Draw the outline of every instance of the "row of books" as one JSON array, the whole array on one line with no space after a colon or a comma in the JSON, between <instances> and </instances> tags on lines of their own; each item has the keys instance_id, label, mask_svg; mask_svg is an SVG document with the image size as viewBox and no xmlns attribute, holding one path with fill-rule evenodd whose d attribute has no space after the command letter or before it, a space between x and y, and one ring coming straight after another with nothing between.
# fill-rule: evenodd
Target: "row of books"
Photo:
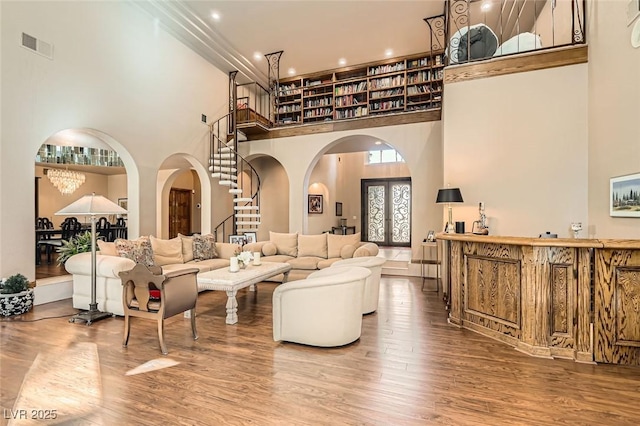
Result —
<instances>
[{"instance_id":1,"label":"row of books","mask_svg":"<svg viewBox=\"0 0 640 426\"><path fill-rule=\"evenodd\" d=\"M306 118L324 116L330 115L334 114L332 108L316 108L318 109L306 110L304 113L304 117Z\"/></svg>"},{"instance_id":2,"label":"row of books","mask_svg":"<svg viewBox=\"0 0 640 426\"><path fill-rule=\"evenodd\" d=\"M332 99L331 97L325 97L327 98L322 98L310 100L305 101L305 108L311 107L315 107L331 105L333 104Z\"/></svg>"},{"instance_id":3,"label":"row of books","mask_svg":"<svg viewBox=\"0 0 640 426\"><path fill-rule=\"evenodd\" d=\"M426 82L430 81L437 78L437 72L434 70L424 70L419 72L413 73L407 75L407 80L408 84Z\"/></svg>"},{"instance_id":4,"label":"row of books","mask_svg":"<svg viewBox=\"0 0 640 426\"><path fill-rule=\"evenodd\" d=\"M393 72L402 71L405 69L405 65L404 61L393 64L383 65L371 67L370 66L368 75L376 75L389 73Z\"/></svg>"},{"instance_id":5,"label":"row of books","mask_svg":"<svg viewBox=\"0 0 640 426\"><path fill-rule=\"evenodd\" d=\"M377 99L390 97L395 96L403 96L404 94L403 88L397 88L393 89L385 90L373 92L370 95L370 99Z\"/></svg>"},{"instance_id":6,"label":"row of books","mask_svg":"<svg viewBox=\"0 0 640 426\"><path fill-rule=\"evenodd\" d=\"M369 85L370 89L374 89L385 88L389 87L400 86L404 84L404 75L398 75L398 76L375 79L370 80Z\"/></svg>"},{"instance_id":7,"label":"row of books","mask_svg":"<svg viewBox=\"0 0 640 426\"><path fill-rule=\"evenodd\" d=\"M384 110L391 109L400 108L404 107L404 99L396 99L398 100L393 100L378 102L370 102L370 107L371 111Z\"/></svg>"},{"instance_id":8,"label":"row of books","mask_svg":"<svg viewBox=\"0 0 640 426\"><path fill-rule=\"evenodd\" d=\"M335 112L336 119L354 118L359 117L366 116L368 112L368 108L365 106L354 108L353 109L339 110Z\"/></svg>"},{"instance_id":9,"label":"row of books","mask_svg":"<svg viewBox=\"0 0 640 426\"><path fill-rule=\"evenodd\" d=\"M278 113L282 114L283 113L298 112L302 109L301 108L299 104L293 104L289 105L283 105L279 106L278 111Z\"/></svg>"},{"instance_id":10,"label":"row of books","mask_svg":"<svg viewBox=\"0 0 640 426\"><path fill-rule=\"evenodd\" d=\"M345 96L337 97L335 100L335 106L339 107L346 106L356 105L360 102L366 102L366 96L362 96L362 99L358 100L358 96L351 95L347 95Z\"/></svg>"},{"instance_id":11,"label":"row of books","mask_svg":"<svg viewBox=\"0 0 640 426\"><path fill-rule=\"evenodd\" d=\"M363 92L367 90L367 81L360 81L362 82L338 86L335 86L335 95L341 95L350 94L358 92Z\"/></svg>"},{"instance_id":12,"label":"row of books","mask_svg":"<svg viewBox=\"0 0 640 426\"><path fill-rule=\"evenodd\" d=\"M326 86L321 88L315 89L305 89L304 92L304 96L311 96L318 95L331 94L333 90L334 89L330 86Z\"/></svg>"}]
</instances>

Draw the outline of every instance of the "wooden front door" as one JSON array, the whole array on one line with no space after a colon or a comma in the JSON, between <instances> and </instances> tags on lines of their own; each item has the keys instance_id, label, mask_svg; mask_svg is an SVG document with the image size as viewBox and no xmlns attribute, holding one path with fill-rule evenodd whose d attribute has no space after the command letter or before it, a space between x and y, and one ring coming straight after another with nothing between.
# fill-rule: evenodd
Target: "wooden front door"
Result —
<instances>
[{"instance_id":1,"label":"wooden front door","mask_svg":"<svg viewBox=\"0 0 640 426\"><path fill-rule=\"evenodd\" d=\"M191 235L191 220L192 208L191 203L192 195L192 191L187 189L180 189L172 188L169 197L169 239L178 236L178 233L185 235Z\"/></svg>"}]
</instances>

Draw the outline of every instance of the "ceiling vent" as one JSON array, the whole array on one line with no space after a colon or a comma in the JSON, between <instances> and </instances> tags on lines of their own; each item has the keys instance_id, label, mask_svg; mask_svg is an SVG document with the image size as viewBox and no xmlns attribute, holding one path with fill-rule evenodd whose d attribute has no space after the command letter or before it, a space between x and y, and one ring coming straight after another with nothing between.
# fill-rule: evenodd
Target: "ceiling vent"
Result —
<instances>
[{"instance_id":1,"label":"ceiling vent","mask_svg":"<svg viewBox=\"0 0 640 426\"><path fill-rule=\"evenodd\" d=\"M50 44L25 33L22 33L22 46L36 53L46 57L53 60L53 46Z\"/></svg>"}]
</instances>

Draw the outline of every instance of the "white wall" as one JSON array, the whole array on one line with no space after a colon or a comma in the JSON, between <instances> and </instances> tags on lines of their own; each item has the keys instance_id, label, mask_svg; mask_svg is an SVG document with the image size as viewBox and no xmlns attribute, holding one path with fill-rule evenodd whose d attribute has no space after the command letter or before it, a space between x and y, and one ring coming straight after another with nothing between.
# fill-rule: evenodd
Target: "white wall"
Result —
<instances>
[{"instance_id":1,"label":"white wall","mask_svg":"<svg viewBox=\"0 0 640 426\"><path fill-rule=\"evenodd\" d=\"M223 115L227 106L227 76L158 27L149 16L129 2L1 2L1 83L2 121L0 154L0 277L19 272L33 280L35 268L33 256L34 232L34 160L38 149L48 137L63 129L95 129L111 137L120 150L119 154L129 158L127 168L130 235L149 234L156 230L157 173L162 160L177 152L190 154L206 166L208 146L207 127L200 122L200 114L215 117ZM54 59L50 60L20 47L22 31L54 45Z\"/></svg>"},{"instance_id":2,"label":"white wall","mask_svg":"<svg viewBox=\"0 0 640 426\"><path fill-rule=\"evenodd\" d=\"M470 231L474 220L478 220L478 203L484 201L491 235L536 236L548 230L562 237L569 236L570 222L587 222L588 181L587 160L587 64L576 65L447 84L444 95L444 183L461 189L465 204L453 206L453 221L466 221L466 229Z\"/></svg>"},{"instance_id":3,"label":"white wall","mask_svg":"<svg viewBox=\"0 0 640 426\"><path fill-rule=\"evenodd\" d=\"M286 233L289 229L289 194L290 186L287 174L283 167L273 158L267 156L263 156L251 160L251 165L256 169L261 181L260 207L261 221L257 234L257 240L262 241L269 240L269 231L280 232Z\"/></svg>"},{"instance_id":4,"label":"white wall","mask_svg":"<svg viewBox=\"0 0 640 426\"><path fill-rule=\"evenodd\" d=\"M589 142L588 146L589 162L589 233L602 238L640 238L640 219L609 217L609 178L640 172L640 49L634 49L630 43L631 28L626 23L626 1L595 2L589 1L589 26L588 26L589 56L588 71L589 117L588 124Z\"/></svg>"},{"instance_id":5,"label":"white wall","mask_svg":"<svg viewBox=\"0 0 640 426\"><path fill-rule=\"evenodd\" d=\"M438 188L442 187L442 131L441 122L427 122L392 126L281 138L277 139L252 141L240 144L240 151L245 158L257 155L269 155L282 164L289 178L289 232L309 233L307 205L308 186L313 182L312 173L316 164L325 152L334 146L340 144L342 139L358 135L363 135L389 143L404 157L413 182L412 217L412 235L414 256L417 256L419 245L429 229L437 229L441 228L442 207L434 203ZM329 208L333 214L334 204L328 207L325 200L325 210ZM351 179L350 174L344 173L344 179Z\"/></svg>"}]
</instances>

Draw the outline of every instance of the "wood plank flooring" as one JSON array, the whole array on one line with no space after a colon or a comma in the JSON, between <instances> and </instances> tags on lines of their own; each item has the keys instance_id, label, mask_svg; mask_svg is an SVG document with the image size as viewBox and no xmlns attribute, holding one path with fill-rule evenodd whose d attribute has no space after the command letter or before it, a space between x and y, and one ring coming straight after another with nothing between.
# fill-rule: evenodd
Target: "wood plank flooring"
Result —
<instances>
[{"instance_id":1,"label":"wood plank flooring","mask_svg":"<svg viewBox=\"0 0 640 426\"><path fill-rule=\"evenodd\" d=\"M23 381L38 356L60 356L80 344L93 343L97 349L100 367L99 382L78 380L76 391L51 383L46 384L60 397L82 394L83 388L98 387L102 401L99 409L89 414L83 411L80 417L58 418L59 424L98 425L230 425L412 425L439 424L462 425L637 425L640 418L640 367L579 364L572 361L531 358L498 341L449 325L441 294L422 292L420 278L388 277L382 278L379 310L363 318L362 338L342 348L318 348L272 341L271 298L275 283L260 283L257 293L243 290L238 293L239 321L236 325L225 325L226 295L222 292L201 292L198 303L198 341L191 340L189 320L179 316L166 321L165 333L169 354L166 358L159 353L155 322L133 318L128 349L121 346L123 318L111 318L88 325L68 323L68 317L76 312L68 300L37 306L29 314L1 321L0 404L4 425L13 409L57 409L54 399L44 399L38 407L14 407ZM131 376L124 373L146 362L161 357L180 362L176 366ZM71 365L58 374L84 376L82 366ZM54 424L43 420L36 424Z\"/></svg>"},{"instance_id":2,"label":"wood plank flooring","mask_svg":"<svg viewBox=\"0 0 640 426\"><path fill-rule=\"evenodd\" d=\"M58 253L52 253L52 260L51 264L47 263L46 255L41 255L41 261L40 265L36 265L35 271L36 275L36 280L41 279L59 276L68 275L68 273L63 266L58 266L57 261Z\"/></svg>"}]
</instances>

